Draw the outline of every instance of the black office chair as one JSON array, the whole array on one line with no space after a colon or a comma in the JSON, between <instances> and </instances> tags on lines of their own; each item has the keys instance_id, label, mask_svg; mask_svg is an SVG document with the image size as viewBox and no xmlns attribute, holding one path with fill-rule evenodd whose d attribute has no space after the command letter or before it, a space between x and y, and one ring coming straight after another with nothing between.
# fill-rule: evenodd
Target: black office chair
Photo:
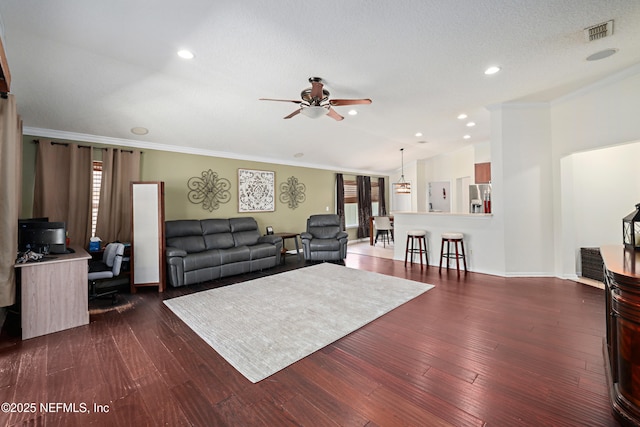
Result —
<instances>
[{"instance_id":1,"label":"black office chair","mask_svg":"<svg viewBox=\"0 0 640 427\"><path fill-rule=\"evenodd\" d=\"M104 250L102 260L91 261L89 265L89 271L88 275L89 283L89 300L110 295L114 304L118 290L114 288L114 281L120 274L125 247L123 243L109 243Z\"/></svg>"}]
</instances>

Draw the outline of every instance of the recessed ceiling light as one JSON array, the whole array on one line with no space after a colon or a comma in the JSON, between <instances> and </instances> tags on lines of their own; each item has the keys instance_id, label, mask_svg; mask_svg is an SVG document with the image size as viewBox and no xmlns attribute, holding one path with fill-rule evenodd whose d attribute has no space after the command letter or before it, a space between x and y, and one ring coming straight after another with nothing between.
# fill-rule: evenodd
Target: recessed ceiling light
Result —
<instances>
[{"instance_id":1,"label":"recessed ceiling light","mask_svg":"<svg viewBox=\"0 0 640 427\"><path fill-rule=\"evenodd\" d=\"M418 132L414 135L417 137L421 137L423 134L420 132Z\"/></svg>"},{"instance_id":2,"label":"recessed ceiling light","mask_svg":"<svg viewBox=\"0 0 640 427\"><path fill-rule=\"evenodd\" d=\"M484 73L486 75L491 75L495 74L501 70L501 68L497 66L491 66L485 70Z\"/></svg>"},{"instance_id":3,"label":"recessed ceiling light","mask_svg":"<svg viewBox=\"0 0 640 427\"><path fill-rule=\"evenodd\" d=\"M193 59L195 55L190 51L185 49L178 51L177 54L180 57L184 59Z\"/></svg>"},{"instance_id":4,"label":"recessed ceiling light","mask_svg":"<svg viewBox=\"0 0 640 427\"><path fill-rule=\"evenodd\" d=\"M606 58L613 55L614 54L619 50L616 49L606 49L595 53L591 55L586 58L587 61L594 61Z\"/></svg>"},{"instance_id":5,"label":"recessed ceiling light","mask_svg":"<svg viewBox=\"0 0 640 427\"><path fill-rule=\"evenodd\" d=\"M149 133L149 131L147 128L141 127L135 127L131 129L131 131L132 133L138 135L145 135Z\"/></svg>"},{"instance_id":6,"label":"recessed ceiling light","mask_svg":"<svg viewBox=\"0 0 640 427\"><path fill-rule=\"evenodd\" d=\"M348 114L352 116L356 115L359 113L355 110L350 110L349 112L348 110Z\"/></svg>"},{"instance_id":7,"label":"recessed ceiling light","mask_svg":"<svg viewBox=\"0 0 640 427\"><path fill-rule=\"evenodd\" d=\"M470 139L471 137L471 136L467 134L468 135L464 135L463 138L464 139Z\"/></svg>"},{"instance_id":8,"label":"recessed ceiling light","mask_svg":"<svg viewBox=\"0 0 640 427\"><path fill-rule=\"evenodd\" d=\"M477 124L476 123L471 121L472 122L469 122L465 125L468 127L473 127Z\"/></svg>"},{"instance_id":9,"label":"recessed ceiling light","mask_svg":"<svg viewBox=\"0 0 640 427\"><path fill-rule=\"evenodd\" d=\"M466 119L468 117L467 114L461 113L463 114L459 114L457 118L461 120Z\"/></svg>"}]
</instances>

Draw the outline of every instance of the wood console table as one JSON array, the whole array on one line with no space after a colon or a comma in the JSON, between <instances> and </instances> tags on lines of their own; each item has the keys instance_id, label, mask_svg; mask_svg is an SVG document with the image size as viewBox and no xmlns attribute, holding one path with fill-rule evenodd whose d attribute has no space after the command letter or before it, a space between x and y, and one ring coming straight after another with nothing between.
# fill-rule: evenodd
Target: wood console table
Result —
<instances>
[{"instance_id":1,"label":"wood console table","mask_svg":"<svg viewBox=\"0 0 640 427\"><path fill-rule=\"evenodd\" d=\"M79 247L73 247L75 253L55 255L41 261L19 264L15 264L15 268L19 270L20 282L21 320L22 336L23 340L87 324L89 323L88 300L88 261L91 257L85 250Z\"/></svg>"},{"instance_id":2,"label":"wood console table","mask_svg":"<svg viewBox=\"0 0 640 427\"><path fill-rule=\"evenodd\" d=\"M604 246L600 248L605 267L606 331L606 339L603 349L611 403L614 414L623 425L640 425L640 252L628 251L621 246Z\"/></svg>"}]
</instances>

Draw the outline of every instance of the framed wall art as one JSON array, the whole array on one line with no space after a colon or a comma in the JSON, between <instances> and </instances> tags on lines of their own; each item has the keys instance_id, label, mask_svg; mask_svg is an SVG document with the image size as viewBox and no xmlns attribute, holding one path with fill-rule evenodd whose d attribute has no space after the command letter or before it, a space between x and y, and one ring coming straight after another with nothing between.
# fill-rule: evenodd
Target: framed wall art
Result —
<instances>
[{"instance_id":1,"label":"framed wall art","mask_svg":"<svg viewBox=\"0 0 640 427\"><path fill-rule=\"evenodd\" d=\"M229 180L221 177L210 169L202 172L200 177L193 177L189 178L187 185L189 189L188 199L191 203L198 204L202 204L202 208L211 212L218 209L221 204L231 201L231 194L229 190L231 185Z\"/></svg>"},{"instance_id":2,"label":"framed wall art","mask_svg":"<svg viewBox=\"0 0 640 427\"><path fill-rule=\"evenodd\" d=\"M297 177L291 176L287 181L280 184L280 192L279 200L283 203L287 203L290 209L295 209L302 203L307 199L305 194L306 188L305 184L300 182Z\"/></svg>"},{"instance_id":3,"label":"framed wall art","mask_svg":"<svg viewBox=\"0 0 640 427\"><path fill-rule=\"evenodd\" d=\"M275 211L275 172L271 171L267 171L244 169L238 169L239 203L238 208L239 212L270 212Z\"/></svg>"}]
</instances>

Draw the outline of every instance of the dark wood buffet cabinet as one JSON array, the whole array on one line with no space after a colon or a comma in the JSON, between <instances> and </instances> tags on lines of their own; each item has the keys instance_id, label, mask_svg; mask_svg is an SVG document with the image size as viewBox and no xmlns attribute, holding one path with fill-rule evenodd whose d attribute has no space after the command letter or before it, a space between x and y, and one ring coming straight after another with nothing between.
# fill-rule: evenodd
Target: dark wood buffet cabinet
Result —
<instances>
[{"instance_id":1,"label":"dark wood buffet cabinet","mask_svg":"<svg viewBox=\"0 0 640 427\"><path fill-rule=\"evenodd\" d=\"M602 246L600 250L604 262L606 313L606 339L603 349L610 396L613 413L623 425L640 425L640 252L626 250L621 246Z\"/></svg>"}]
</instances>

